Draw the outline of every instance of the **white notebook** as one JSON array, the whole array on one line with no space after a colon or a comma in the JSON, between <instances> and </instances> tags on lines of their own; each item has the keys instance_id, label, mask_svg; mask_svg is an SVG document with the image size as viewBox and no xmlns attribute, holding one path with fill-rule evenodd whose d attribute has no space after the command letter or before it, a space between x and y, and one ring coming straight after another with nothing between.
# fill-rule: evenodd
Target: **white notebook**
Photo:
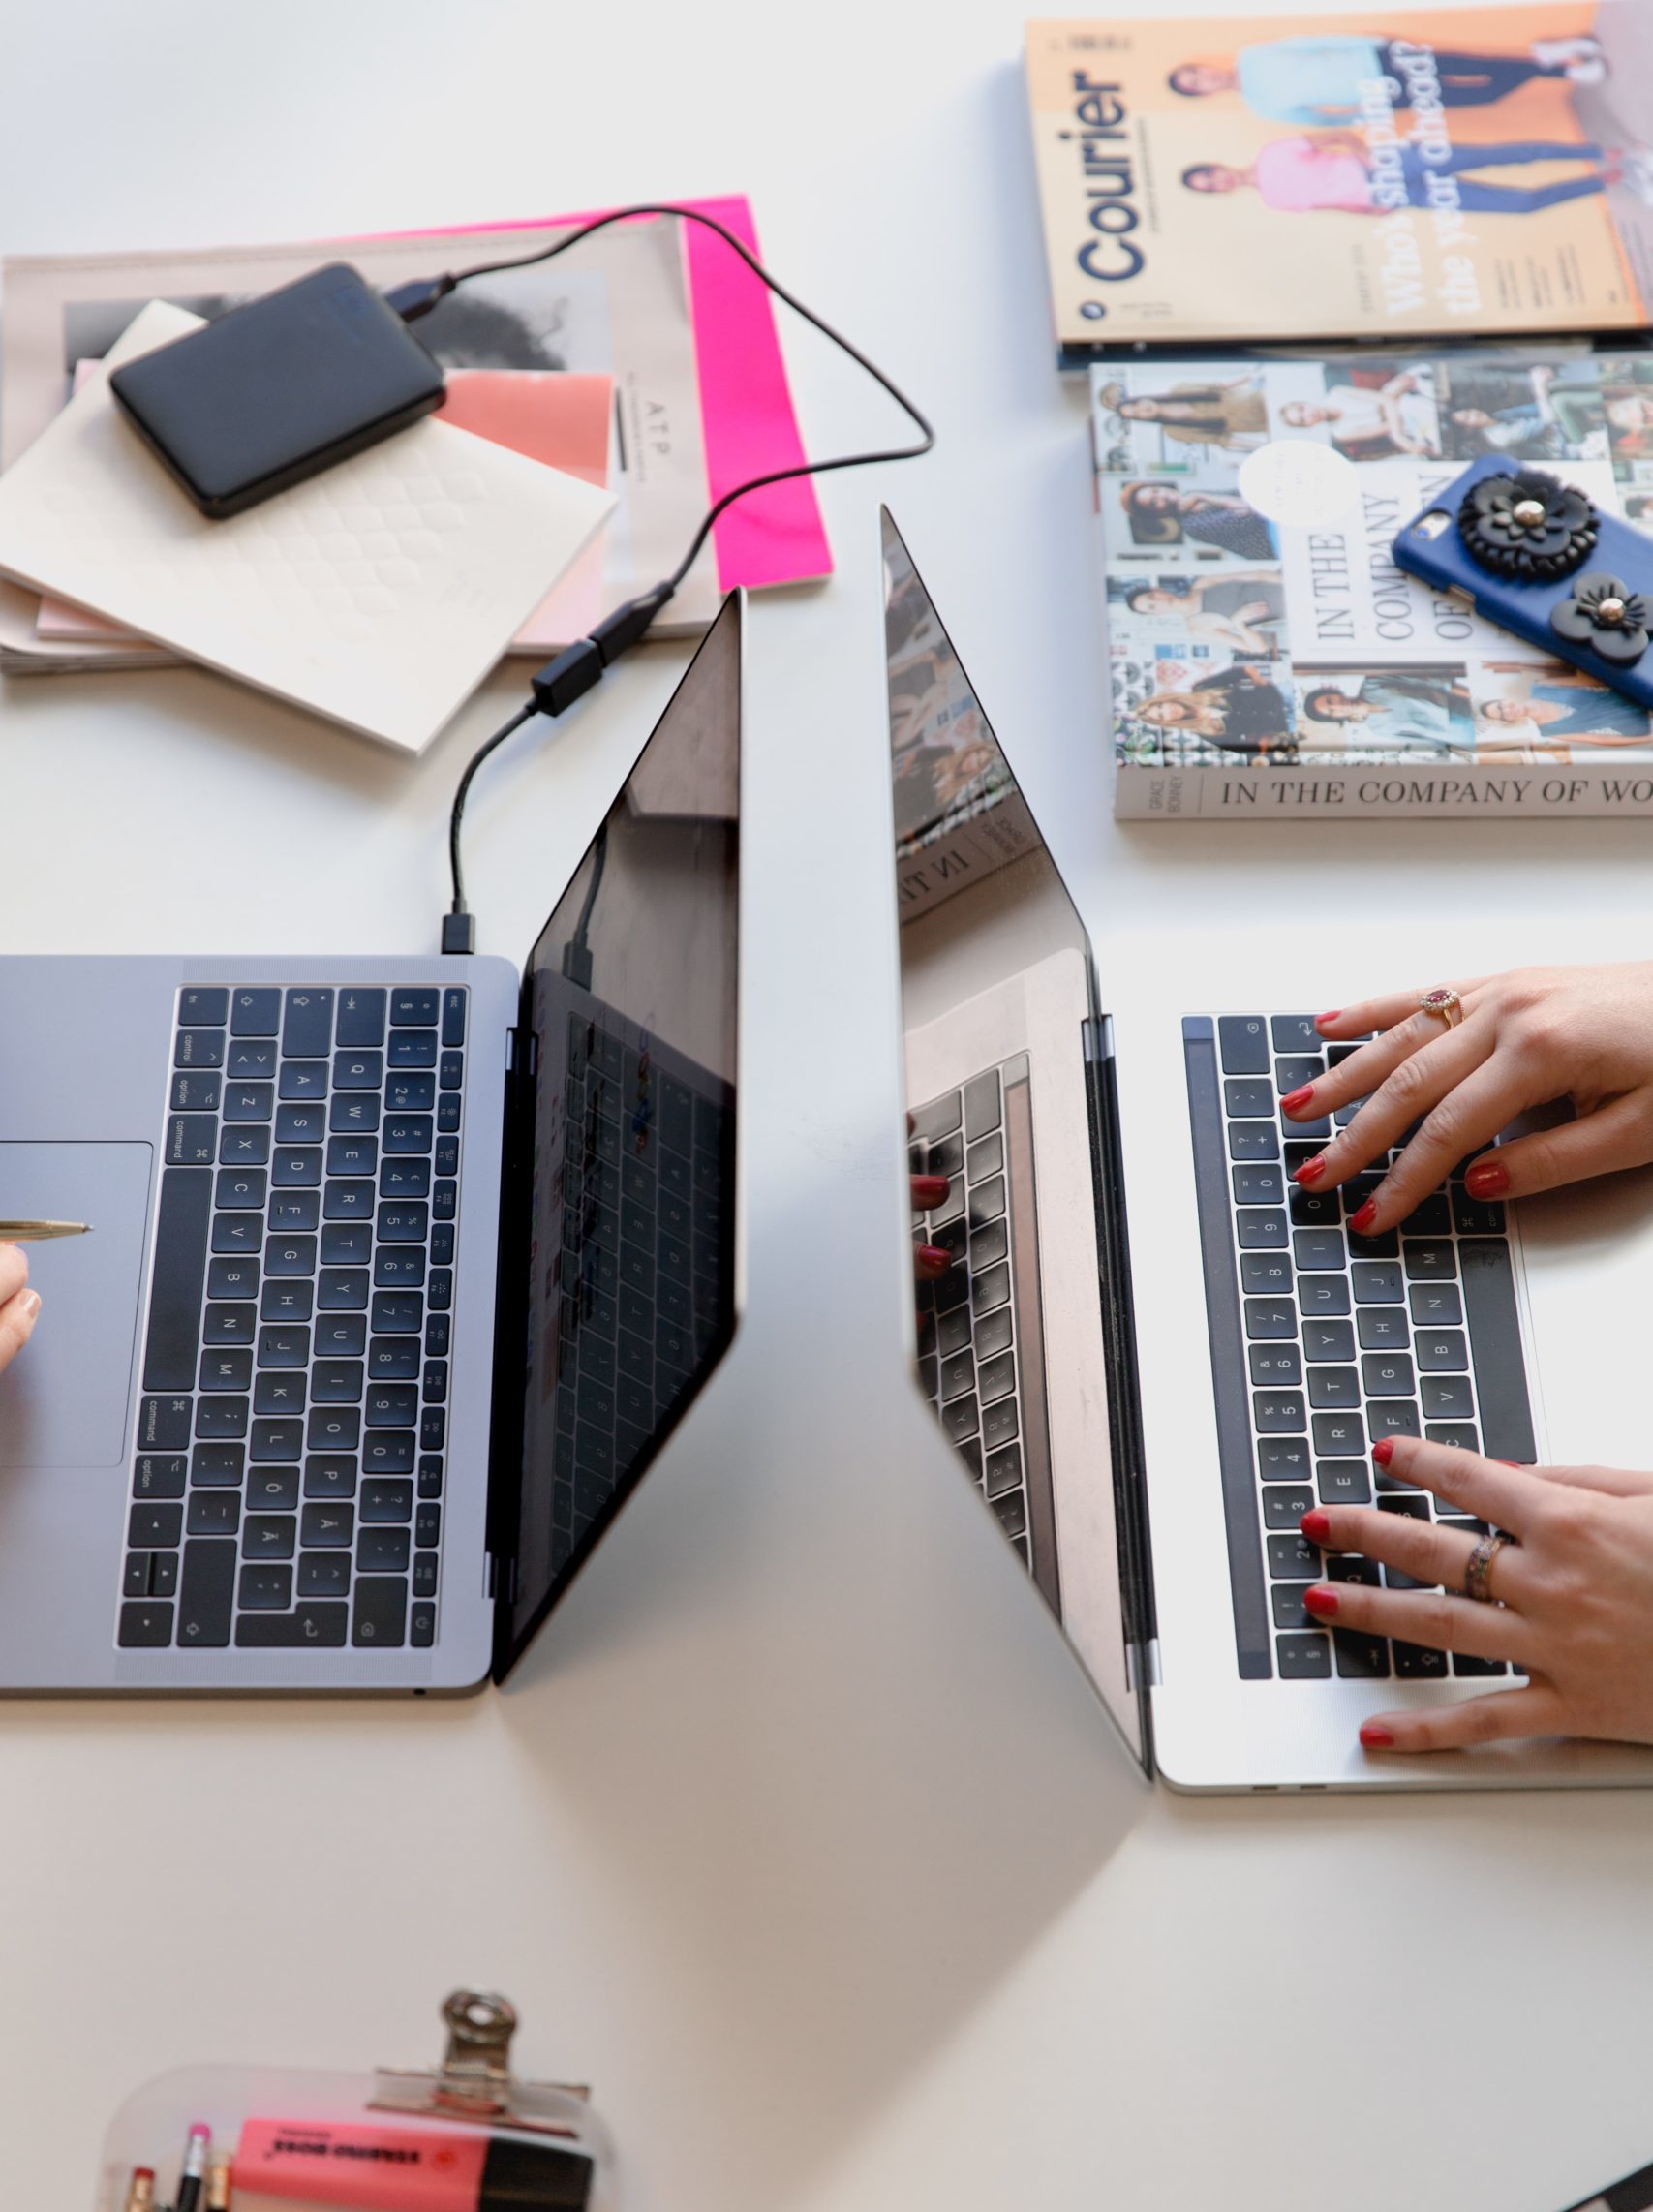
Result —
<instances>
[{"instance_id":1,"label":"white notebook","mask_svg":"<svg viewBox=\"0 0 1653 2212\"><path fill-rule=\"evenodd\" d=\"M165 302L151 302L55 420L0 478L0 572L90 608L201 662L413 753L424 748L498 661L521 625L595 536L615 504L612 494L432 417L236 517L213 521L200 513L122 416L107 387L109 368L199 326L199 319Z\"/></svg>"}]
</instances>

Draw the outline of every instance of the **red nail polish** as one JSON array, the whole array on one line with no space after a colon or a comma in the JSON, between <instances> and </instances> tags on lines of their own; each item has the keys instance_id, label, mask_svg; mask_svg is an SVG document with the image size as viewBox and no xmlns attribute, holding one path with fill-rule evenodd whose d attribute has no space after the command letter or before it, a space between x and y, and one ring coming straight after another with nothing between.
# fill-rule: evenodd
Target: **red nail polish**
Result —
<instances>
[{"instance_id":1,"label":"red nail polish","mask_svg":"<svg viewBox=\"0 0 1653 2212\"><path fill-rule=\"evenodd\" d=\"M1300 1529L1303 1535L1316 1542L1323 1542L1330 1536L1330 1521L1326 1513L1318 1509L1312 1509L1300 1519Z\"/></svg>"},{"instance_id":2,"label":"red nail polish","mask_svg":"<svg viewBox=\"0 0 1653 2212\"><path fill-rule=\"evenodd\" d=\"M1383 1467L1388 1467L1393 1458L1395 1440L1392 1437L1383 1437L1372 1446L1371 1455L1376 1463Z\"/></svg>"},{"instance_id":3,"label":"red nail polish","mask_svg":"<svg viewBox=\"0 0 1653 2212\"><path fill-rule=\"evenodd\" d=\"M1322 1013L1315 1017L1315 1027L1322 1027L1338 1019L1341 1009L1332 1009Z\"/></svg>"},{"instance_id":4,"label":"red nail polish","mask_svg":"<svg viewBox=\"0 0 1653 2212\"><path fill-rule=\"evenodd\" d=\"M948 1178L937 1175L912 1175L911 1180L911 1193L914 1207L928 1208L945 1201L949 1186Z\"/></svg>"},{"instance_id":5,"label":"red nail polish","mask_svg":"<svg viewBox=\"0 0 1653 2212\"><path fill-rule=\"evenodd\" d=\"M1324 1154L1318 1155L1303 1163L1295 1173L1294 1179L1300 1185L1308 1186L1318 1183L1327 1171L1328 1162Z\"/></svg>"},{"instance_id":6,"label":"red nail polish","mask_svg":"<svg viewBox=\"0 0 1653 2212\"><path fill-rule=\"evenodd\" d=\"M1371 1229L1375 1221L1377 1211L1375 1200L1367 1199L1349 1219L1349 1227L1355 1234L1364 1234Z\"/></svg>"},{"instance_id":7,"label":"red nail polish","mask_svg":"<svg viewBox=\"0 0 1653 2212\"><path fill-rule=\"evenodd\" d=\"M1477 1198L1492 1198L1508 1190L1511 1179L1508 1167L1496 1160L1476 1161L1465 1173L1465 1186L1471 1196Z\"/></svg>"},{"instance_id":8,"label":"red nail polish","mask_svg":"<svg viewBox=\"0 0 1653 2212\"><path fill-rule=\"evenodd\" d=\"M1304 1590L1303 1603L1306 1611L1317 1617L1331 1618L1339 1612L1339 1600L1336 1592L1328 1587L1313 1586Z\"/></svg>"},{"instance_id":9,"label":"red nail polish","mask_svg":"<svg viewBox=\"0 0 1653 2212\"><path fill-rule=\"evenodd\" d=\"M1313 1084L1300 1087L1283 1095L1279 1102L1282 1110L1289 1115L1300 1115L1311 1099L1313 1092Z\"/></svg>"},{"instance_id":10,"label":"red nail polish","mask_svg":"<svg viewBox=\"0 0 1653 2212\"><path fill-rule=\"evenodd\" d=\"M1363 1747L1376 1749L1392 1747L1394 1741L1392 1731L1375 1723L1362 1724L1360 1733L1360 1741Z\"/></svg>"},{"instance_id":11,"label":"red nail polish","mask_svg":"<svg viewBox=\"0 0 1653 2212\"><path fill-rule=\"evenodd\" d=\"M952 1263L950 1255L942 1248L927 1244L915 1246L915 1258L919 1271L929 1276L937 1276L947 1272Z\"/></svg>"}]
</instances>

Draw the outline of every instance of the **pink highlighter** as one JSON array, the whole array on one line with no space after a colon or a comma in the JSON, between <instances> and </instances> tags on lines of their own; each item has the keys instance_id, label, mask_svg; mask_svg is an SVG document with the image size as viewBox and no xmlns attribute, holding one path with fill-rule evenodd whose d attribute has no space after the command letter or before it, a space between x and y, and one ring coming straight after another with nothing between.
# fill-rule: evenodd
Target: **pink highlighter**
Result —
<instances>
[{"instance_id":1,"label":"pink highlighter","mask_svg":"<svg viewBox=\"0 0 1653 2212\"><path fill-rule=\"evenodd\" d=\"M237 2200L245 2191L291 2203L353 2208L353 2212L581 2212L590 2193L594 2162L585 2152L515 2136L433 2126L383 2126L363 2122L312 2123L257 2118L243 2124L230 2176Z\"/></svg>"}]
</instances>

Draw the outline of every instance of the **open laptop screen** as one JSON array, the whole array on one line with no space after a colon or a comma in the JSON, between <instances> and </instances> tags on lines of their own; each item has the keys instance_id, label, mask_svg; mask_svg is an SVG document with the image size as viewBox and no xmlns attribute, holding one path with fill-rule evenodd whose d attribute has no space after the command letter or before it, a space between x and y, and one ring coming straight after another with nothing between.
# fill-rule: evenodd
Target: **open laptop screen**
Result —
<instances>
[{"instance_id":1,"label":"open laptop screen","mask_svg":"<svg viewBox=\"0 0 1653 2212\"><path fill-rule=\"evenodd\" d=\"M499 1669L515 1657L640 1477L730 1339L735 1322L734 1152L737 1004L741 609L732 597L712 628L535 946L525 972L525 1021L535 1040L534 1110L521 1118L519 1140L531 1155L507 1164L507 1190L532 1193L527 1250L510 1248L511 1222L504 1224L505 1268L520 1263L527 1279L520 1490L503 1547L515 1554L514 1583L502 1610Z\"/></svg>"},{"instance_id":2,"label":"open laptop screen","mask_svg":"<svg viewBox=\"0 0 1653 2212\"><path fill-rule=\"evenodd\" d=\"M915 1216L917 1326L918 1382L1009 1543L1056 1615L1134 1753L1146 1756L1143 1574L1123 1215L1108 1164L1111 1073L1088 937L1007 760L903 543L886 514L883 526L887 665L904 1054L913 1175L934 1179Z\"/></svg>"}]
</instances>

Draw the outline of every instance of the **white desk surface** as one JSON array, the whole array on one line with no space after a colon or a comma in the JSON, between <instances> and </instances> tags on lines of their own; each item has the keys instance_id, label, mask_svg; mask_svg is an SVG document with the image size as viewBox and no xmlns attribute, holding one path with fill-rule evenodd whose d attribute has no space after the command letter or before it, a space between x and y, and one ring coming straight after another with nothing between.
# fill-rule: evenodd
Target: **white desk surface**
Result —
<instances>
[{"instance_id":1,"label":"white desk surface","mask_svg":"<svg viewBox=\"0 0 1653 2212\"><path fill-rule=\"evenodd\" d=\"M436 2001L461 1981L506 1989L525 2012L521 2058L541 2072L593 2080L621 2138L631 2212L1003 2212L1011 2205L1376 2212L1557 2207L1653 2155L1644 2020L1653 1975L1653 1796L1195 1801L1141 1786L901 1374L898 1105L875 502L890 499L1105 949L1111 918L1233 918L1268 869L1308 915L1354 870L1370 916L1416 897L1452 923L1508 901L1532 937L1547 915L1595 918L1605 953L1646 930L1653 834L1645 824L1116 830L1109 819L1082 391L1054 376L1011 0L842 1L823 17L748 0L577 9L477 0L290 0L279 10L95 5L9 12L0 100L0 246L11 252L180 245L479 220L687 192L748 189L775 267L934 411L941 447L922 466L826 481L838 579L759 604L752 626L747 978L750 1313L727 1366L507 1695L433 1704L12 1705L0 1708L0 2128L8 2202L81 2212L105 2115L146 2075L196 2059L419 2064L436 2050ZM444 809L463 756L519 692L502 678L415 768L204 674L13 682L0 704L0 931L15 950L429 948L444 899ZM659 647L489 770L472 809L469 865L484 945L520 957L684 659ZM812 450L885 434L888 419L849 368L794 328L785 337Z\"/></svg>"}]
</instances>

